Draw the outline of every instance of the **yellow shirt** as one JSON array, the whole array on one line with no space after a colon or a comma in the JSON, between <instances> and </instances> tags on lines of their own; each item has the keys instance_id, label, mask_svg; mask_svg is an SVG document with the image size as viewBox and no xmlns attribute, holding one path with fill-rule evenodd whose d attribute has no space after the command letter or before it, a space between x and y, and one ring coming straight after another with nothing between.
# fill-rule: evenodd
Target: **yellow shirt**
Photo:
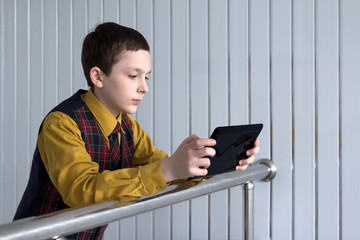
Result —
<instances>
[{"instance_id":1,"label":"yellow shirt","mask_svg":"<svg viewBox=\"0 0 360 240\"><path fill-rule=\"evenodd\" d=\"M108 200L118 199L119 200L133 200L142 196L151 195L164 189L167 185L162 175L160 165L161 160L167 157L166 153L153 146L152 140L135 119L128 115L132 126L134 141L134 151L132 167L113 171L106 170L101 173L98 172L99 166L97 163L92 161L91 157L87 152L79 129L74 121L67 115L61 112L52 112L45 119L38 137L38 146L40 154L51 180L61 195L65 203L71 207L81 206ZM81 96L84 101L92 112L104 138L108 141L108 137L115 127L118 120L121 124L121 117L115 119L111 113L101 104L91 90Z\"/></svg>"}]
</instances>

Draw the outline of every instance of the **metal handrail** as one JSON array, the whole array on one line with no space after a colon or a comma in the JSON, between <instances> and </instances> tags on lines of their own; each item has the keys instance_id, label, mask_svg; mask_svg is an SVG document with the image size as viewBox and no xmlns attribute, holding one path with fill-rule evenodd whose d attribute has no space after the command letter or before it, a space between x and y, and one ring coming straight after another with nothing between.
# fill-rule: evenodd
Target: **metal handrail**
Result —
<instances>
[{"instance_id":1,"label":"metal handrail","mask_svg":"<svg viewBox=\"0 0 360 240\"><path fill-rule=\"evenodd\" d=\"M238 185L245 184L244 191L245 189L245 239L252 239L254 230L253 221L253 185L252 181L259 180L269 181L276 176L276 166L269 159L262 159L249 167L244 171L239 172L235 171L218 175L199 184L195 185L189 182L168 186L165 190L157 194L147 197L142 198L134 202L128 202L110 201L79 208L65 210L45 215L18 220L7 224L0 225L0 240L9 239L58 239L62 236L64 236L87 229L99 226L128 217L166 206L221 190L230 188Z\"/></svg>"}]
</instances>

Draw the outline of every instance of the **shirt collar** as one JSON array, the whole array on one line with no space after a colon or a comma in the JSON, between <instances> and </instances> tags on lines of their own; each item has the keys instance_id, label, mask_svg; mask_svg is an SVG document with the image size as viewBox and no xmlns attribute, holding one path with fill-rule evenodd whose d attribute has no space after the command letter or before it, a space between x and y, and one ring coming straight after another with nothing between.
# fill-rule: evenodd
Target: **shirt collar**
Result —
<instances>
[{"instance_id":1,"label":"shirt collar","mask_svg":"<svg viewBox=\"0 0 360 240\"><path fill-rule=\"evenodd\" d=\"M115 127L118 121L121 125L121 112L117 118L114 118L114 117L110 111L99 101L91 89L88 92L83 95L83 99L86 104L94 116L98 124L98 125L105 136L109 136L111 134Z\"/></svg>"}]
</instances>

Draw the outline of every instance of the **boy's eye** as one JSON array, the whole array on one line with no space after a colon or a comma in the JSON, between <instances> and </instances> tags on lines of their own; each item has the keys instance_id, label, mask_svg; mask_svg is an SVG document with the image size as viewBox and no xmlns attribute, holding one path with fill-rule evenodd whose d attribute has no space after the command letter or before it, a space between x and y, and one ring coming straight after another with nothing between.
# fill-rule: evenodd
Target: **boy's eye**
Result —
<instances>
[{"instance_id":1,"label":"boy's eye","mask_svg":"<svg viewBox=\"0 0 360 240\"><path fill-rule=\"evenodd\" d=\"M149 81L149 77L145 77L145 80L148 81Z\"/></svg>"},{"instance_id":2,"label":"boy's eye","mask_svg":"<svg viewBox=\"0 0 360 240\"><path fill-rule=\"evenodd\" d=\"M137 77L136 75L128 75L130 76L128 77L133 79Z\"/></svg>"}]
</instances>

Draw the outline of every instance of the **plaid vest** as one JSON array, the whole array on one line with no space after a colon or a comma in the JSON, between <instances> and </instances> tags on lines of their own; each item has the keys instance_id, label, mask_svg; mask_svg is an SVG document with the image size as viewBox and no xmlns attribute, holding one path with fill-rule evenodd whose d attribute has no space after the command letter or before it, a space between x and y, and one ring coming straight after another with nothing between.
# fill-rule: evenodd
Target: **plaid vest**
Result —
<instances>
[{"instance_id":1,"label":"plaid vest","mask_svg":"<svg viewBox=\"0 0 360 240\"><path fill-rule=\"evenodd\" d=\"M82 139L84 140L86 149L93 161L99 163L99 172L106 170L114 170L122 168L126 168L131 166L134 151L133 134L130 122L126 114L121 114L121 124L123 131L121 135L121 158L117 165L113 161L110 156L110 152L106 144L104 136L102 135L93 115L87 106L80 97L85 91L81 90L60 104L50 112L60 111L66 114L75 121L81 133ZM36 148L33 161L32 168L28 185L14 219L18 219L30 216L41 215L64 209L69 208L63 201L61 196L51 181L42 162L38 149ZM108 225L105 225L68 236L69 239L102 239L105 230ZM29 206L32 212L23 214ZM32 196L25 196L30 194ZM29 201L32 202L30 206Z\"/></svg>"}]
</instances>

